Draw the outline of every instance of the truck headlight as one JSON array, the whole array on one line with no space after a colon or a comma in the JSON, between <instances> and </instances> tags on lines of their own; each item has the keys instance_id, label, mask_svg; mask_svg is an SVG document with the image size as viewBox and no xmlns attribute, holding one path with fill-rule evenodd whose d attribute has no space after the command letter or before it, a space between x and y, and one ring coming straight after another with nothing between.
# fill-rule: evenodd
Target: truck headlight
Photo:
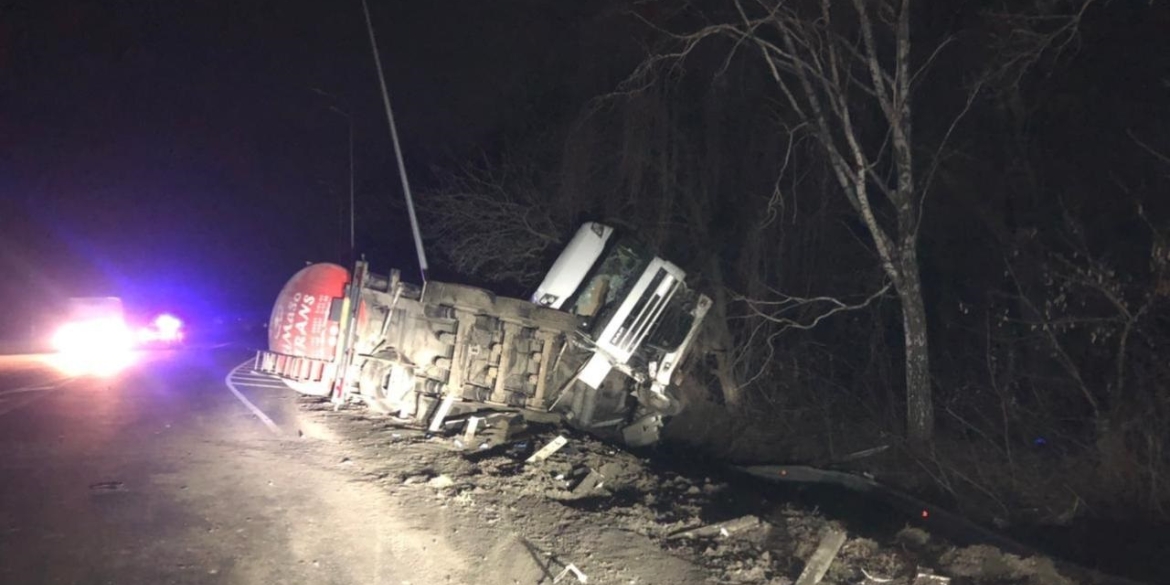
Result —
<instances>
[{"instance_id":1,"label":"truck headlight","mask_svg":"<svg viewBox=\"0 0 1170 585\"><path fill-rule=\"evenodd\" d=\"M544 294L539 300L538 304L542 306L550 306L557 301L559 297L555 295L549 294Z\"/></svg>"}]
</instances>

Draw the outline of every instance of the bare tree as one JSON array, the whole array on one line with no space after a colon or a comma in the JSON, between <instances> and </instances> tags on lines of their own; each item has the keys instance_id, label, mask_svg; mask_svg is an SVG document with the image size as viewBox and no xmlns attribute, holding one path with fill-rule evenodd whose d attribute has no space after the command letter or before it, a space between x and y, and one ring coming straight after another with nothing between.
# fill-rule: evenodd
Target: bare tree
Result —
<instances>
[{"instance_id":1,"label":"bare tree","mask_svg":"<svg viewBox=\"0 0 1170 585\"><path fill-rule=\"evenodd\" d=\"M933 430L929 346L918 258L918 240L925 196L938 162L937 155L926 170L916 160L912 120L914 88L926 69L950 39L941 42L914 66L911 49L911 0L853 0L846 9L827 0L808 2L735 0L735 17L685 34L671 34L678 43L677 49L646 61L630 80L643 84L652 71L685 58L702 42L716 37L733 41L732 55L749 47L760 55L784 105L820 145L838 187L867 231L879 262L899 298L903 318L908 438L919 444L931 441ZM944 144L975 98L977 85L958 114L953 117L942 139Z\"/></svg>"},{"instance_id":2,"label":"bare tree","mask_svg":"<svg viewBox=\"0 0 1170 585\"><path fill-rule=\"evenodd\" d=\"M995 51L995 58L988 63L989 83L1002 92L1019 92L1021 84L1028 73L1042 65L1059 61L1067 54L1074 51L1080 39L1080 28L1086 12L1098 0L1033 0L1025 3L1010 2L1002 9L989 9L982 13L991 34L987 44Z\"/></svg>"},{"instance_id":3,"label":"bare tree","mask_svg":"<svg viewBox=\"0 0 1170 585\"><path fill-rule=\"evenodd\" d=\"M840 245L821 241L834 231L821 225L837 202L824 199L811 177L822 183L824 166L807 133L769 127L776 117L772 108L761 108L749 88L772 87L763 70L745 62L708 91L700 89L711 82L700 66L676 71L667 82L624 86L589 103L566 160L578 168L565 179L565 189L592 199L608 217L620 217L626 226L691 269L713 300L702 340L704 360L700 383L692 387L705 393L691 398L720 397L725 408L742 416L771 404L784 375L789 373L781 346L785 332L813 329L833 316L861 308L887 291L880 283L872 287L878 294L848 294L839 298L816 290L857 288L854 282L838 287L811 265L800 266L819 247ZM881 278L862 260L866 282ZM783 161L777 166L761 167L754 160ZM821 172L804 169L806 161ZM811 204L802 210L801 199Z\"/></svg>"},{"instance_id":4,"label":"bare tree","mask_svg":"<svg viewBox=\"0 0 1170 585\"><path fill-rule=\"evenodd\" d=\"M431 236L450 266L458 272L500 282L504 281L531 286L540 280L548 259L571 233L576 212L572 206L559 205L552 201L556 190L545 178L547 174L531 161L514 158L492 161L482 158L462 165L455 170L440 172L440 186L420 198L425 220L431 229Z\"/></svg>"}]
</instances>

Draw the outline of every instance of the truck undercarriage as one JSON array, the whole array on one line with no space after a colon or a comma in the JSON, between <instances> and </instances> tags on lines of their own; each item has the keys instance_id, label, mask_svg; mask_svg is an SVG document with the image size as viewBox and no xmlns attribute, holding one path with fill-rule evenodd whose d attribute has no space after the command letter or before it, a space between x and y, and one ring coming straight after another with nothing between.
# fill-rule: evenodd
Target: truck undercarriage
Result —
<instances>
[{"instance_id":1,"label":"truck undercarriage","mask_svg":"<svg viewBox=\"0 0 1170 585\"><path fill-rule=\"evenodd\" d=\"M603 258L599 251L587 269L576 269L571 293L556 304L569 310L549 307L549 278L531 301L499 296L478 287L432 281L420 286L402 281L397 270L385 276L370 273L365 262L356 263L352 278L341 266L322 264L306 267L285 286L274 309L269 332L269 350L258 352L255 369L281 376L300 392L331 396L338 401L361 400L373 408L434 427L447 416L484 409L515 411L530 417L559 418L589 433L637 446L656 442L664 418L678 413L679 403L670 390L671 378L688 351L711 301L686 287L682 270L656 257L634 255L629 247L615 247ZM583 227L577 238L593 237Z\"/></svg>"}]
</instances>

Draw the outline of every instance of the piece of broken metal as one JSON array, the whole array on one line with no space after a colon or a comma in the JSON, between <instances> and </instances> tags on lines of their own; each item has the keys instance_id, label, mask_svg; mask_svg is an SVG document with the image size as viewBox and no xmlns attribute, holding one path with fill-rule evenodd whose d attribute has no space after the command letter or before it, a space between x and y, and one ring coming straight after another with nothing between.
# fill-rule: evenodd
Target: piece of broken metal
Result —
<instances>
[{"instance_id":1,"label":"piece of broken metal","mask_svg":"<svg viewBox=\"0 0 1170 585\"><path fill-rule=\"evenodd\" d=\"M583 496L593 492L601 488L605 479L603 475L595 470L590 469L588 474L572 489L573 496Z\"/></svg>"},{"instance_id":2,"label":"piece of broken metal","mask_svg":"<svg viewBox=\"0 0 1170 585\"><path fill-rule=\"evenodd\" d=\"M558 436L527 459L525 463L535 463L543 461L566 445L569 440L563 436Z\"/></svg>"},{"instance_id":3,"label":"piece of broken metal","mask_svg":"<svg viewBox=\"0 0 1170 585\"><path fill-rule=\"evenodd\" d=\"M446 395L443 399L440 405L436 411L427 430L432 433L439 431L443 424L444 420L450 411L455 399L454 395Z\"/></svg>"},{"instance_id":4,"label":"piece of broken metal","mask_svg":"<svg viewBox=\"0 0 1170 585\"><path fill-rule=\"evenodd\" d=\"M466 429L464 433L464 443L470 444L474 443L474 438L481 419L475 415L468 418L466 425Z\"/></svg>"},{"instance_id":5,"label":"piece of broken metal","mask_svg":"<svg viewBox=\"0 0 1170 585\"><path fill-rule=\"evenodd\" d=\"M846 539L846 533L841 530L831 528L826 531L817 548L807 562L803 571L797 580L795 585L815 585L821 581L835 559Z\"/></svg>"},{"instance_id":6,"label":"piece of broken metal","mask_svg":"<svg viewBox=\"0 0 1170 585\"><path fill-rule=\"evenodd\" d=\"M668 539L698 538L709 537L720 535L726 537L758 526L762 523L759 518L753 515L746 516L720 523L703 526L670 535Z\"/></svg>"},{"instance_id":7,"label":"piece of broken metal","mask_svg":"<svg viewBox=\"0 0 1170 585\"><path fill-rule=\"evenodd\" d=\"M571 572L580 583L588 583L588 577L580 570L574 564L570 563L552 580L554 584L559 582L563 578Z\"/></svg>"}]
</instances>

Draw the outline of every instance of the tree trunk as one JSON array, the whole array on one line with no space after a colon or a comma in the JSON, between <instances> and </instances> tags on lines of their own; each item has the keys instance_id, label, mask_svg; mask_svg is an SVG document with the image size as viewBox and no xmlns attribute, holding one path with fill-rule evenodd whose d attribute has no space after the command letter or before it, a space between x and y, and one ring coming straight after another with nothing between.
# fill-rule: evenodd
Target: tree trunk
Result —
<instances>
[{"instance_id":1,"label":"tree trunk","mask_svg":"<svg viewBox=\"0 0 1170 585\"><path fill-rule=\"evenodd\" d=\"M716 376L719 382L726 409L731 412L742 412L744 404L744 396L732 370L732 355L728 349L721 349L714 352L716 363Z\"/></svg>"},{"instance_id":2,"label":"tree trunk","mask_svg":"<svg viewBox=\"0 0 1170 585\"><path fill-rule=\"evenodd\" d=\"M733 370L734 358L733 348L734 342L728 323L727 306L728 302L726 290L723 286L722 271L715 256L711 256L709 260L711 278L713 283L713 304L707 322L711 352L715 358L715 372L726 407L729 411L738 412L743 408L744 397Z\"/></svg>"},{"instance_id":3,"label":"tree trunk","mask_svg":"<svg viewBox=\"0 0 1170 585\"><path fill-rule=\"evenodd\" d=\"M907 435L912 444L923 445L930 443L933 434L934 420L929 362L929 350L926 313L922 294L920 278L915 253L904 254L900 268L900 280L898 290L903 317L906 377Z\"/></svg>"}]
</instances>

